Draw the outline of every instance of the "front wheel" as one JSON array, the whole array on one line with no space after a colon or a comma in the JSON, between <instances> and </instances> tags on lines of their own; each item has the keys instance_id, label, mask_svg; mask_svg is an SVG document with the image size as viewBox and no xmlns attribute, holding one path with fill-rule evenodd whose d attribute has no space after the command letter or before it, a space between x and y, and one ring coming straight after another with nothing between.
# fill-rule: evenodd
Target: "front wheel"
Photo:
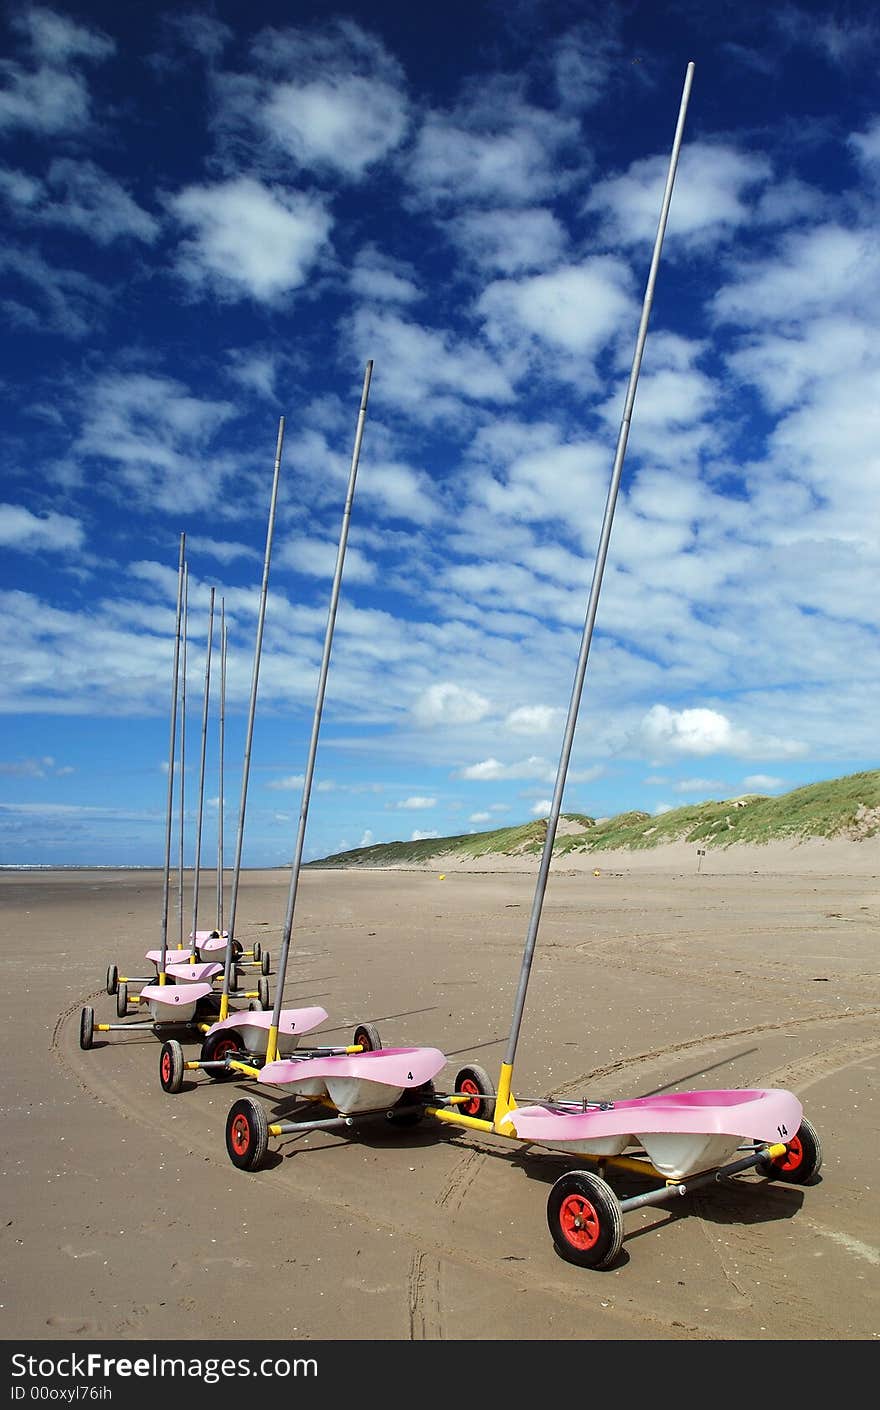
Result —
<instances>
[{"instance_id":1,"label":"front wheel","mask_svg":"<svg viewBox=\"0 0 880 1410\"><path fill-rule=\"evenodd\" d=\"M79 1044L81 1049L86 1050L90 1050L93 1044L94 1022L94 1008L86 1006L82 1009L81 1014L79 1037Z\"/></svg>"},{"instance_id":2,"label":"front wheel","mask_svg":"<svg viewBox=\"0 0 880 1410\"><path fill-rule=\"evenodd\" d=\"M161 1049L159 1063L160 1084L166 1093L175 1094L181 1090L183 1081L184 1069L184 1057L181 1045L177 1040L172 1039L164 1042Z\"/></svg>"},{"instance_id":3,"label":"front wheel","mask_svg":"<svg viewBox=\"0 0 880 1410\"><path fill-rule=\"evenodd\" d=\"M258 982L257 992L259 1001L263 1010L268 1010L270 1006L269 997L269 986L268 982L265 978L261 978Z\"/></svg>"},{"instance_id":4,"label":"front wheel","mask_svg":"<svg viewBox=\"0 0 880 1410\"><path fill-rule=\"evenodd\" d=\"M486 1121L493 1121L495 1102L494 1088L488 1073L478 1064L471 1064L461 1069L455 1078L455 1093L467 1095L468 1100L454 1105L455 1110L469 1117Z\"/></svg>"},{"instance_id":5,"label":"front wheel","mask_svg":"<svg viewBox=\"0 0 880 1410\"><path fill-rule=\"evenodd\" d=\"M111 996L117 992L118 984L118 968L114 963L108 966L106 977L106 993Z\"/></svg>"},{"instance_id":6,"label":"front wheel","mask_svg":"<svg viewBox=\"0 0 880 1410\"><path fill-rule=\"evenodd\" d=\"M230 1160L239 1169L251 1171L260 1169L264 1163L268 1148L268 1123L265 1108L247 1098L235 1102L229 1112L226 1124L226 1147Z\"/></svg>"},{"instance_id":7,"label":"front wheel","mask_svg":"<svg viewBox=\"0 0 880 1410\"><path fill-rule=\"evenodd\" d=\"M261 971L262 975L267 976L271 973L271 959L270 952L267 951L262 953L261 964ZM259 960L260 956L255 955L255 960Z\"/></svg>"},{"instance_id":8,"label":"front wheel","mask_svg":"<svg viewBox=\"0 0 880 1410\"><path fill-rule=\"evenodd\" d=\"M768 1178L803 1185L808 1184L818 1173L822 1164L822 1147L817 1131L810 1121L803 1118L796 1134L786 1145L786 1153L774 1159L764 1159L758 1162L756 1169Z\"/></svg>"},{"instance_id":9,"label":"front wheel","mask_svg":"<svg viewBox=\"0 0 880 1410\"><path fill-rule=\"evenodd\" d=\"M252 953L254 961L259 962L262 954L261 942L257 941L254 944Z\"/></svg>"},{"instance_id":10,"label":"front wheel","mask_svg":"<svg viewBox=\"0 0 880 1410\"><path fill-rule=\"evenodd\" d=\"M232 1030L219 1030L206 1036L200 1052L200 1061L204 1063L216 1061L222 1061L228 1057L239 1057L246 1051L240 1034ZM235 1071L228 1068L222 1071L208 1068L208 1075L215 1081L228 1080L236 1075Z\"/></svg>"},{"instance_id":11,"label":"front wheel","mask_svg":"<svg viewBox=\"0 0 880 1410\"><path fill-rule=\"evenodd\" d=\"M623 1215L620 1203L610 1186L603 1179L586 1171L572 1171L561 1177L552 1187L547 1203L547 1220L556 1251L565 1260L581 1267L599 1269L609 1266L619 1254L623 1237Z\"/></svg>"},{"instance_id":12,"label":"front wheel","mask_svg":"<svg viewBox=\"0 0 880 1410\"><path fill-rule=\"evenodd\" d=\"M351 1045L360 1047L365 1051L379 1051L383 1047L377 1027L370 1023L361 1023L355 1028Z\"/></svg>"},{"instance_id":13,"label":"front wheel","mask_svg":"<svg viewBox=\"0 0 880 1410\"><path fill-rule=\"evenodd\" d=\"M117 1015L121 1018L127 1016L128 1006L128 989L126 983L120 983L116 992L117 1004Z\"/></svg>"}]
</instances>

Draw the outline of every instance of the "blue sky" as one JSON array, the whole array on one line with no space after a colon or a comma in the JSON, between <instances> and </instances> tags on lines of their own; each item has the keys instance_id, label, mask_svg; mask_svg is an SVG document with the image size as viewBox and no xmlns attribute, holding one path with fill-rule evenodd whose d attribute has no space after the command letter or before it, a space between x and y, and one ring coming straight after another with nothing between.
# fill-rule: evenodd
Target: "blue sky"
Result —
<instances>
[{"instance_id":1,"label":"blue sky","mask_svg":"<svg viewBox=\"0 0 880 1410\"><path fill-rule=\"evenodd\" d=\"M193 861L209 590L224 600L229 632L225 796L226 864L232 861L276 435L283 415L285 435L244 835L244 866L286 864L293 854L316 686L365 363L374 367L306 837L306 859L374 842L477 831L539 817L549 806L686 63L697 65L563 809L597 816L790 787L876 766L880 351L878 19L873 5L510 0L415 6L410 3L90 4L4 6L0 31L0 297L4 324L0 520L0 864L163 864L178 541L186 533L188 586L184 847ZM216 859L218 694L211 691L201 860Z\"/></svg>"}]
</instances>

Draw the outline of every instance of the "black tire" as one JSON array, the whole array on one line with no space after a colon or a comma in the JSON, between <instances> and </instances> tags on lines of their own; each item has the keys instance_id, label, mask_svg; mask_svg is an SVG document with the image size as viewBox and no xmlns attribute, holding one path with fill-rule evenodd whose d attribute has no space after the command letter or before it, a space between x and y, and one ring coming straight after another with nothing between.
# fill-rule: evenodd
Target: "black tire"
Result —
<instances>
[{"instance_id":1,"label":"black tire","mask_svg":"<svg viewBox=\"0 0 880 1410\"><path fill-rule=\"evenodd\" d=\"M128 989L126 983L120 983L116 991L117 1007L117 1015L121 1018L126 1016L128 1011Z\"/></svg>"},{"instance_id":2,"label":"black tire","mask_svg":"<svg viewBox=\"0 0 880 1410\"><path fill-rule=\"evenodd\" d=\"M377 1028L372 1023L361 1023L355 1029L352 1040L352 1045L362 1047L364 1051L379 1051L382 1047L381 1039Z\"/></svg>"},{"instance_id":3,"label":"black tire","mask_svg":"<svg viewBox=\"0 0 880 1410\"><path fill-rule=\"evenodd\" d=\"M260 961L262 954L262 948L260 942L257 940L254 944L252 953L254 961ZM266 974L268 971L264 971Z\"/></svg>"},{"instance_id":4,"label":"black tire","mask_svg":"<svg viewBox=\"0 0 880 1410\"><path fill-rule=\"evenodd\" d=\"M184 1055L180 1043L173 1038L164 1042L160 1051L159 1068L160 1083L165 1093L174 1094L179 1093L182 1087L184 1072Z\"/></svg>"},{"instance_id":5,"label":"black tire","mask_svg":"<svg viewBox=\"0 0 880 1410\"><path fill-rule=\"evenodd\" d=\"M232 944L232 955L234 959L239 959L243 953L243 948L239 940L233 939Z\"/></svg>"},{"instance_id":6,"label":"black tire","mask_svg":"<svg viewBox=\"0 0 880 1410\"><path fill-rule=\"evenodd\" d=\"M239 987L239 974L236 966L234 963L230 966L229 981L229 994L236 993Z\"/></svg>"},{"instance_id":7,"label":"black tire","mask_svg":"<svg viewBox=\"0 0 880 1410\"><path fill-rule=\"evenodd\" d=\"M795 1137L786 1145L786 1154L776 1159L763 1159L755 1166L760 1173L774 1180L803 1185L810 1183L821 1169L823 1155L820 1138L815 1128L809 1120L803 1118Z\"/></svg>"},{"instance_id":8,"label":"black tire","mask_svg":"<svg viewBox=\"0 0 880 1410\"><path fill-rule=\"evenodd\" d=\"M207 1035L202 1045L199 1061L206 1062L218 1061L229 1055L243 1055L246 1051L242 1038L235 1030L224 1029ZM208 1075L213 1081L227 1081L239 1075L233 1070L220 1071L209 1068Z\"/></svg>"},{"instance_id":9,"label":"black tire","mask_svg":"<svg viewBox=\"0 0 880 1410\"><path fill-rule=\"evenodd\" d=\"M571 1171L557 1180L551 1189L547 1205L547 1220L556 1251L563 1259L580 1267L599 1269L608 1267L619 1254L623 1237L623 1215L620 1203L610 1186L598 1176L586 1171Z\"/></svg>"},{"instance_id":10,"label":"black tire","mask_svg":"<svg viewBox=\"0 0 880 1410\"><path fill-rule=\"evenodd\" d=\"M271 960L270 953L267 951L262 953L261 964L261 972L263 976L268 976L271 971ZM260 956L255 955L255 960L260 960Z\"/></svg>"},{"instance_id":11,"label":"black tire","mask_svg":"<svg viewBox=\"0 0 880 1410\"><path fill-rule=\"evenodd\" d=\"M230 1160L238 1169L254 1171L263 1167L268 1149L268 1122L265 1110L261 1105L248 1098L243 1098L233 1104L228 1114L226 1124L226 1147Z\"/></svg>"},{"instance_id":12,"label":"black tire","mask_svg":"<svg viewBox=\"0 0 880 1410\"><path fill-rule=\"evenodd\" d=\"M251 999L248 1003L248 1011L263 1011L262 1006L258 999Z\"/></svg>"},{"instance_id":13,"label":"black tire","mask_svg":"<svg viewBox=\"0 0 880 1410\"><path fill-rule=\"evenodd\" d=\"M423 1106L432 1104L436 1097L435 1085L430 1081L415 1089L405 1091L391 1109L386 1112L386 1119L391 1125L399 1127L412 1127L421 1123L425 1115Z\"/></svg>"},{"instance_id":14,"label":"black tire","mask_svg":"<svg viewBox=\"0 0 880 1410\"><path fill-rule=\"evenodd\" d=\"M107 994L112 996L117 992L118 984L118 968L114 963L108 966L106 977L106 990Z\"/></svg>"},{"instance_id":15,"label":"black tire","mask_svg":"<svg viewBox=\"0 0 880 1410\"><path fill-rule=\"evenodd\" d=\"M93 1044L94 1022L94 1008L87 1006L82 1009L81 1014L79 1036L79 1045L81 1049L88 1050L92 1048Z\"/></svg>"},{"instance_id":16,"label":"black tire","mask_svg":"<svg viewBox=\"0 0 880 1410\"><path fill-rule=\"evenodd\" d=\"M258 999L263 1010L268 1010L270 1006L270 1000L268 980L261 977L258 982Z\"/></svg>"},{"instance_id":17,"label":"black tire","mask_svg":"<svg viewBox=\"0 0 880 1410\"><path fill-rule=\"evenodd\" d=\"M485 1069L476 1064L470 1064L459 1071L456 1077L454 1089L456 1093L465 1092L469 1094L469 1101L462 1103L455 1103L452 1109L469 1117L486 1121L492 1121L494 1116L495 1102L495 1092L494 1085Z\"/></svg>"}]
</instances>

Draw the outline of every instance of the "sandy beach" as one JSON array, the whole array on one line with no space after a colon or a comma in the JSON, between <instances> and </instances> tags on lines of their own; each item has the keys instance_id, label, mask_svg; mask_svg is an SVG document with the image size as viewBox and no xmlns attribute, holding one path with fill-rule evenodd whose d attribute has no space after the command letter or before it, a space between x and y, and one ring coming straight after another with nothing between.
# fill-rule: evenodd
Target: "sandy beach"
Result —
<instances>
[{"instance_id":1,"label":"sandy beach","mask_svg":"<svg viewBox=\"0 0 880 1410\"><path fill-rule=\"evenodd\" d=\"M555 1153L425 1121L411 1130L383 1123L274 1141L267 1169L249 1174L232 1167L223 1144L226 1113L254 1084L191 1074L174 1097L158 1081L159 1041L150 1033L98 1035L90 1052L78 1046L80 1007L92 1004L98 1021L115 1020L115 1002L103 989L108 962L137 973L145 950L160 942L161 871L2 871L4 1210L0 1338L58 1340L211 1338L436 1341L684 1341L871 1340L880 1336L876 1187L880 1157L878 923L880 919L880 847L870 841L714 850L699 859L693 847L565 859L551 870L515 1068L517 1097L573 1096L615 1100L674 1088L776 1086L795 1091L824 1144L822 1175L808 1188L769 1182L752 1173L666 1205L627 1212L622 1255L603 1273L578 1269L556 1255L545 1220L549 1187L573 1161ZM465 1061L479 1062L495 1079L505 1050L535 881L535 861L480 862L480 870L456 869L441 858L419 870L302 871L284 1003L322 1005L329 1014L319 1039L344 1043L360 1020L375 1023L385 1046L434 1045L449 1058L437 1086L448 1085ZM259 939L275 963L290 879L283 870L242 875L236 932L243 944ZM206 870L200 879L208 926L215 878ZM168 932L178 934L176 889ZM280 1104L260 1088L270 1113Z\"/></svg>"}]
</instances>

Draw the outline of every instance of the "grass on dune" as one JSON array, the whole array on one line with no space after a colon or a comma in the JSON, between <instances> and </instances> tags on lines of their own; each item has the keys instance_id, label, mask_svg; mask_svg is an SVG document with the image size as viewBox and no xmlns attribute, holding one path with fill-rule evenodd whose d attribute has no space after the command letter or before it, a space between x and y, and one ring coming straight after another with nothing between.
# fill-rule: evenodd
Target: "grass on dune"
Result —
<instances>
[{"instance_id":1,"label":"grass on dune","mask_svg":"<svg viewBox=\"0 0 880 1410\"><path fill-rule=\"evenodd\" d=\"M813 838L849 837L860 841L880 834L880 770L858 773L801 787L776 797L754 794L684 806L657 816L634 810L600 821L578 813L562 814L568 827L555 838L553 855L621 849L640 850L682 841L723 848L739 842L759 845L780 840L795 842ZM314 866L388 866L416 864L447 855L475 860L488 855L540 854L546 838L546 821L539 820L487 832L380 844L339 853L308 864Z\"/></svg>"}]
</instances>

